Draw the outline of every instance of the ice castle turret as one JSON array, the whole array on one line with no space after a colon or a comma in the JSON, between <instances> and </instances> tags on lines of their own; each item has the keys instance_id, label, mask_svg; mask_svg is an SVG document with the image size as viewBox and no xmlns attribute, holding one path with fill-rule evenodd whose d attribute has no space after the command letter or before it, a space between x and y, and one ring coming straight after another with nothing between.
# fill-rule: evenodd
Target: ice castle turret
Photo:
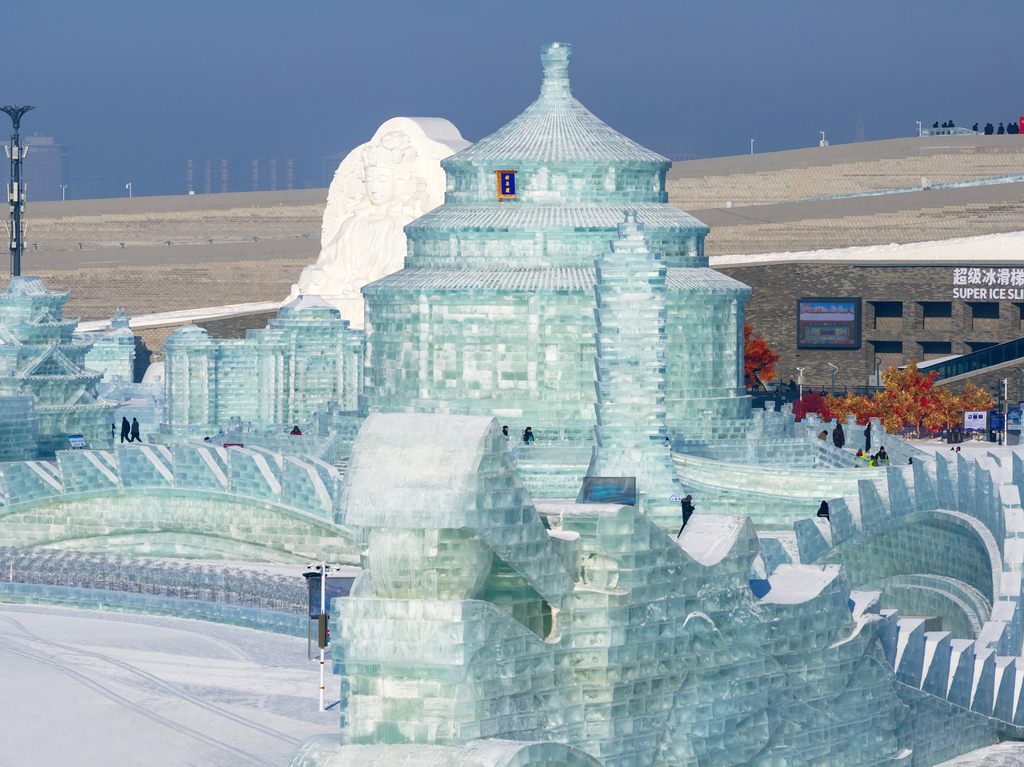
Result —
<instances>
[{"instance_id":1,"label":"ice castle turret","mask_svg":"<svg viewBox=\"0 0 1024 767\"><path fill-rule=\"evenodd\" d=\"M587 476L630 476L636 478L638 489L647 494L647 513L670 525L678 515L676 507L667 500L670 495L683 492L669 453L663 443L667 436L665 393L666 345L666 268L660 254L651 252L649 242L644 239L644 229L632 211L618 227L619 237L611 241L611 248L596 264L596 413L598 422L595 428L596 442Z\"/></svg>"},{"instance_id":2,"label":"ice castle turret","mask_svg":"<svg viewBox=\"0 0 1024 767\"><path fill-rule=\"evenodd\" d=\"M494 415L518 431L529 424L541 439L558 432L570 439L591 439L594 417L595 260L603 255L626 211L633 211L666 268L665 401L667 427L674 435L693 427L705 413L716 419L745 419L751 410L741 382L743 308L750 289L709 269L702 245L709 228L667 202L664 176L672 163L611 129L572 97L568 76L571 46L555 43L542 48L543 78L540 97L512 122L468 148L442 161L447 177L446 203L406 226L408 253L405 269L363 288L366 304L366 364L361 403L362 412L431 412ZM514 197L499 193L498 179L514 171Z\"/></svg>"},{"instance_id":3,"label":"ice castle turret","mask_svg":"<svg viewBox=\"0 0 1024 767\"><path fill-rule=\"evenodd\" d=\"M103 374L85 368L85 358L92 345L71 338L78 321L63 319L62 308L70 293L46 290L39 277L13 276L5 291L0 294L0 398L23 396L30 389L35 399L34 415L38 420L39 451L45 455L53 455L55 450L68 448L66 434L82 434L91 445L106 445L114 404L100 399L96 387Z\"/></svg>"}]
</instances>

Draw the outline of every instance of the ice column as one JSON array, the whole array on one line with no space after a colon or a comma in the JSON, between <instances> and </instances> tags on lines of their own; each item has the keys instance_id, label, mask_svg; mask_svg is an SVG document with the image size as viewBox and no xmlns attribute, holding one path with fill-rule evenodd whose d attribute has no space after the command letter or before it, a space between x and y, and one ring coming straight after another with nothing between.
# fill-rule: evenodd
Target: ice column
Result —
<instances>
[{"instance_id":1,"label":"ice column","mask_svg":"<svg viewBox=\"0 0 1024 767\"><path fill-rule=\"evenodd\" d=\"M678 516L678 504L667 501L670 495L681 492L681 487L664 440L667 435L665 393L666 344L666 266L660 254L652 252L634 213L627 213L624 222L618 225L618 239L611 241L611 252L596 261L596 417L596 443L587 476L636 476L638 492L647 492L648 513L670 525Z\"/></svg>"}]
</instances>

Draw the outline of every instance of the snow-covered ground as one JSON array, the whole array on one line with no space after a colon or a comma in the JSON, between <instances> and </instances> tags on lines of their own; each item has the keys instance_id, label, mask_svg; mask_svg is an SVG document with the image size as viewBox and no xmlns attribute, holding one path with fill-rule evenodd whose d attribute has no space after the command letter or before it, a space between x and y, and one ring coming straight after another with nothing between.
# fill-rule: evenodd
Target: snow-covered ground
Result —
<instances>
[{"instance_id":1,"label":"snow-covered ground","mask_svg":"<svg viewBox=\"0 0 1024 767\"><path fill-rule=\"evenodd\" d=\"M993 449L998 449L1002 448L998 443L985 441L969 440L954 445L948 444L943 439L906 439L905 441L917 448L933 455L937 452L955 452L955 448L959 447L963 452L981 455Z\"/></svg>"},{"instance_id":2,"label":"snow-covered ground","mask_svg":"<svg viewBox=\"0 0 1024 767\"><path fill-rule=\"evenodd\" d=\"M1024 743L1016 742L1005 742L968 753L936 766L939 767L1021 767L1024 763Z\"/></svg>"},{"instance_id":3,"label":"snow-covered ground","mask_svg":"<svg viewBox=\"0 0 1024 767\"><path fill-rule=\"evenodd\" d=\"M319 664L307 660L307 640L210 623L180 619L103 613L65 608L0 604L0 765L7 767L46 764L161 766L192 765L282 765L296 743L309 735L338 732L338 706L318 713ZM328 705L337 701L337 684L328 669Z\"/></svg>"}]
</instances>

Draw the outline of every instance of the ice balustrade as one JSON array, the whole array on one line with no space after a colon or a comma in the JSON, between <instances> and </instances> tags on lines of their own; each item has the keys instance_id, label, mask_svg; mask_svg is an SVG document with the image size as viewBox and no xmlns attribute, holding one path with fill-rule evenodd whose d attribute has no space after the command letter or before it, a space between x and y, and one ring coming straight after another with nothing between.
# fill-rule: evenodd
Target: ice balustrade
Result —
<instances>
[{"instance_id":1,"label":"ice balustrade","mask_svg":"<svg viewBox=\"0 0 1024 767\"><path fill-rule=\"evenodd\" d=\"M312 456L284 456L261 447L243 448L181 443L173 446L155 445L117 447L114 451L94 450L61 451L56 463L39 461L5 463L0 468L0 493L7 507L50 502L63 496L145 489L161 489L174 492L192 491L221 493L243 498L271 502L331 520L342 477L336 467Z\"/></svg>"},{"instance_id":2,"label":"ice balustrade","mask_svg":"<svg viewBox=\"0 0 1024 767\"><path fill-rule=\"evenodd\" d=\"M302 578L228 567L157 561L115 556L93 555L61 550L0 547L0 581L6 582L55 586L146 594L302 614L308 610L308 596L306 584Z\"/></svg>"}]
</instances>

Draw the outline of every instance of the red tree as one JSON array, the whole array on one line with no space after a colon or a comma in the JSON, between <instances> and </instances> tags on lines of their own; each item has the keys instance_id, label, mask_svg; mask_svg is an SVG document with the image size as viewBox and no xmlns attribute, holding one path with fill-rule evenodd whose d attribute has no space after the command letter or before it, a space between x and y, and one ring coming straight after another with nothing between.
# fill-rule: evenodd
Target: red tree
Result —
<instances>
[{"instance_id":1,"label":"red tree","mask_svg":"<svg viewBox=\"0 0 1024 767\"><path fill-rule=\"evenodd\" d=\"M749 322L745 322L744 329L744 348L745 382L748 389L759 385L759 378L769 381L776 376L774 365L779 359L779 355L770 349L766 340L758 335L754 335L752 326Z\"/></svg>"}]
</instances>

